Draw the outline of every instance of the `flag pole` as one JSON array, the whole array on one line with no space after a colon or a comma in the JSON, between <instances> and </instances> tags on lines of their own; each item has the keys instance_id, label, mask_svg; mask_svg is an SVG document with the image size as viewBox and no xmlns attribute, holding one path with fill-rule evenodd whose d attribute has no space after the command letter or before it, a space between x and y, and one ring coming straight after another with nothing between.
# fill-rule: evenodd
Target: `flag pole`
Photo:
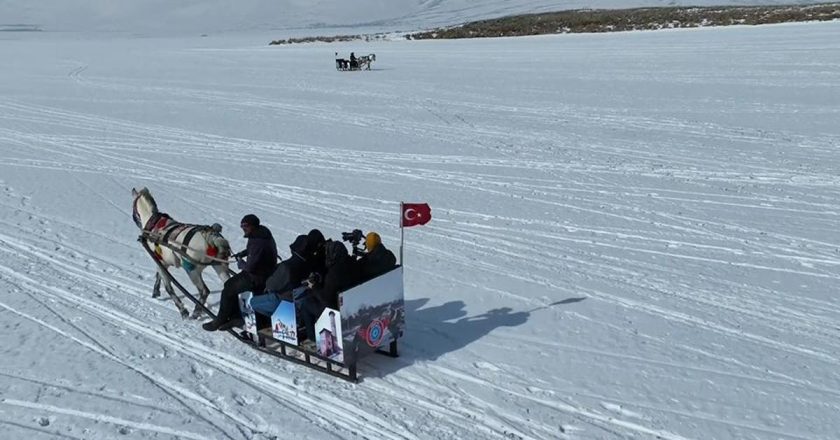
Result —
<instances>
[{"instance_id":1,"label":"flag pole","mask_svg":"<svg viewBox=\"0 0 840 440\"><path fill-rule=\"evenodd\" d=\"M400 228L401 232L400 255L400 265L403 265L403 257L404 235L404 228L403 224L404 216L404 202L401 201L400 206Z\"/></svg>"}]
</instances>

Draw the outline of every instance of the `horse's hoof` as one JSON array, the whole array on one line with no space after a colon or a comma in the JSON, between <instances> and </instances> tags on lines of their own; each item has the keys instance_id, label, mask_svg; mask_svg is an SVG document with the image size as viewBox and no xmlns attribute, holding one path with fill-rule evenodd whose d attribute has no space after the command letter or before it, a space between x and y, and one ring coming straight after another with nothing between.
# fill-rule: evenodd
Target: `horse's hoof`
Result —
<instances>
[{"instance_id":1,"label":"horse's hoof","mask_svg":"<svg viewBox=\"0 0 840 440\"><path fill-rule=\"evenodd\" d=\"M183 319L187 319L189 316L189 312L185 309L181 311L182 320Z\"/></svg>"},{"instance_id":2,"label":"horse's hoof","mask_svg":"<svg viewBox=\"0 0 840 440\"><path fill-rule=\"evenodd\" d=\"M203 314L203 310L197 309L193 311L193 312L190 316L191 319L199 319Z\"/></svg>"},{"instance_id":3,"label":"horse's hoof","mask_svg":"<svg viewBox=\"0 0 840 440\"><path fill-rule=\"evenodd\" d=\"M161 296L160 292L153 292L152 297L153 298L159 298Z\"/></svg>"}]
</instances>

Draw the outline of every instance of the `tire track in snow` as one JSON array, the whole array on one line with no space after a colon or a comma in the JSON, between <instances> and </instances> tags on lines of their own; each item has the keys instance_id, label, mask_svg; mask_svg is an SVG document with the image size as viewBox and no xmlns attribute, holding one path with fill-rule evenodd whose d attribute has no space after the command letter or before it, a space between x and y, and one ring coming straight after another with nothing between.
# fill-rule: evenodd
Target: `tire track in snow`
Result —
<instances>
[{"instance_id":1,"label":"tire track in snow","mask_svg":"<svg viewBox=\"0 0 840 440\"><path fill-rule=\"evenodd\" d=\"M67 267L64 263L60 263L55 256L51 256L44 254L39 257L46 259L50 262L50 266L54 268L60 268L64 267L64 270L69 270L73 267ZM497 428L487 428L481 427L481 429L485 429L487 433L494 433L498 434L503 428L502 427L511 425L500 424L497 421L492 423ZM440 407L435 408L435 403L427 403L424 408L428 411L432 411L436 413L440 413L444 410ZM109 318L115 314L112 310L108 313L95 315L100 319ZM227 372L240 369L242 366L230 366L219 369ZM121 325L126 324L127 320L126 316L121 316L116 321ZM26 253L27 247L22 243L16 243L20 247L19 251ZM85 276L84 272L78 271L77 276L81 278ZM78 306L80 301L73 299L72 303ZM101 282L106 281L107 277L98 277ZM27 249L31 253L35 249ZM485 418L481 419L490 422L485 416ZM5 237L5 240L12 240L8 237ZM180 353L183 349L177 349ZM7 244L12 244L11 242L7 241ZM313 412L318 412L318 410L313 410ZM476 414L472 414L473 419ZM201 358L197 360L203 361ZM441 414L449 414L445 412Z\"/></svg>"},{"instance_id":2,"label":"tire track in snow","mask_svg":"<svg viewBox=\"0 0 840 440\"><path fill-rule=\"evenodd\" d=\"M430 367L441 373L465 382L469 382L496 390L536 404L551 408L585 419L607 424L607 425L628 430L638 434L650 435L662 440L690 440L670 431L652 429L636 423L600 414L590 409L576 407L570 404L558 401L551 401L534 397L505 388L477 377L450 369L434 365Z\"/></svg>"},{"instance_id":3,"label":"tire track in snow","mask_svg":"<svg viewBox=\"0 0 840 440\"><path fill-rule=\"evenodd\" d=\"M246 361L186 339L174 340L168 335L154 330L134 318L119 311L59 289L47 286L38 289L34 280L0 266L0 272L5 272L9 276L18 278L43 294L69 302L120 328L125 328L198 361L203 365L213 366L227 375L232 376L251 384L263 392L277 396L283 402L295 401L294 408L307 407L306 417L323 428L327 428L315 418L329 413L331 422L343 430L327 429L335 434L359 429L355 425L360 421L366 421L365 428L380 438L398 439L416 437L404 437L405 433L401 433L383 422L376 416L336 398L323 396L316 398L301 394L296 389L293 379L259 368ZM121 364L126 365L123 361L97 347L72 336L35 318L20 313L0 302L1 307L26 317L76 342ZM223 410L196 394L188 392L190 398L231 418L255 432L259 431L258 427L234 414ZM160 376L152 380L170 387L168 382ZM152 373L140 373L147 377Z\"/></svg>"},{"instance_id":4,"label":"tire track in snow","mask_svg":"<svg viewBox=\"0 0 840 440\"><path fill-rule=\"evenodd\" d=\"M93 345L55 327L37 318L17 310L1 302L0 307L21 317L37 324L88 349L137 373L151 382L167 394L174 398L187 408L192 408L181 399L190 400L213 409L213 405L208 401L175 383L168 380L152 372L139 367L136 367L103 349L98 345ZM218 428L208 419L204 418L205 422L214 427L219 432L225 433L226 437L230 438L223 429ZM9 271L4 267L0 266L0 272L5 272L14 275L14 272ZM244 426L248 426L247 422L243 420L238 422ZM32 279L27 282L33 283ZM229 413L225 415L230 417ZM200 417L200 414L195 413Z\"/></svg>"},{"instance_id":5,"label":"tire track in snow","mask_svg":"<svg viewBox=\"0 0 840 440\"><path fill-rule=\"evenodd\" d=\"M27 376L20 374L14 374L6 372L0 372L0 376L16 380L32 383L44 387L60 389L73 393L90 396L116 402L116 404L125 404L142 407L151 410L160 411L175 415L179 413L179 409L173 406L169 405L162 406L162 402L154 400L148 397L133 394L127 397L115 390L99 387L92 389L83 383L70 383L65 380L47 379L43 379Z\"/></svg>"},{"instance_id":6,"label":"tire track in snow","mask_svg":"<svg viewBox=\"0 0 840 440\"><path fill-rule=\"evenodd\" d=\"M156 425L148 423L138 422L121 418L100 414L93 413L67 408L7 398L0 398L0 405L4 405L29 409L64 415L92 420L98 422L107 423L119 426L124 426L143 431L152 432L182 438L197 440L206 440L206 436L195 433Z\"/></svg>"}]
</instances>

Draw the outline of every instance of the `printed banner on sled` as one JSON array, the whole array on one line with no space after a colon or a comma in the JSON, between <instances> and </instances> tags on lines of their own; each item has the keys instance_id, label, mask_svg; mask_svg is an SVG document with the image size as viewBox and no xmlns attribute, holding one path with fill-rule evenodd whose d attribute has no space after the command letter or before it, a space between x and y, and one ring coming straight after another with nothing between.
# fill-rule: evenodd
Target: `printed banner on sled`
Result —
<instances>
[{"instance_id":1,"label":"printed banner on sled","mask_svg":"<svg viewBox=\"0 0 840 440\"><path fill-rule=\"evenodd\" d=\"M257 342L257 331L256 316L251 304L251 300L253 297L253 292L247 292L239 294L239 306L242 317L245 323L244 324L243 329L250 334L253 340Z\"/></svg>"},{"instance_id":2,"label":"printed banner on sled","mask_svg":"<svg viewBox=\"0 0 840 440\"><path fill-rule=\"evenodd\" d=\"M289 344L298 345L296 313L294 303L285 300L281 301L271 318L272 322L272 333L274 338Z\"/></svg>"},{"instance_id":3,"label":"printed banner on sled","mask_svg":"<svg viewBox=\"0 0 840 440\"><path fill-rule=\"evenodd\" d=\"M326 308L321 315L315 325L316 341L319 354L332 360L340 363L344 363L344 354L342 336L342 330L340 313L334 309Z\"/></svg>"},{"instance_id":4,"label":"printed banner on sled","mask_svg":"<svg viewBox=\"0 0 840 440\"><path fill-rule=\"evenodd\" d=\"M402 336L405 326L405 311L402 266L341 294L341 314L344 331L345 363L354 362L357 358L378 348L384 347Z\"/></svg>"}]
</instances>

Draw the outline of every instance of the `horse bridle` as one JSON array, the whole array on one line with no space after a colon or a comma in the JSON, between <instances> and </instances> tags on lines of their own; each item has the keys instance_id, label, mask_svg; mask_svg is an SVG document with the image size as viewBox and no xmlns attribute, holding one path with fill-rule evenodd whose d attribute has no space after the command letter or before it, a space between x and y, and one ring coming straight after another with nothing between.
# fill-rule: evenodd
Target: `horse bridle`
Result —
<instances>
[{"instance_id":1,"label":"horse bridle","mask_svg":"<svg viewBox=\"0 0 840 440\"><path fill-rule=\"evenodd\" d=\"M135 223L142 231L147 232L151 232L153 227L159 220L163 214L159 212L152 215L146 223L145 225L141 225L141 219L137 209L138 201L142 195L138 195L135 199L133 203L133 210L132 217Z\"/></svg>"}]
</instances>

